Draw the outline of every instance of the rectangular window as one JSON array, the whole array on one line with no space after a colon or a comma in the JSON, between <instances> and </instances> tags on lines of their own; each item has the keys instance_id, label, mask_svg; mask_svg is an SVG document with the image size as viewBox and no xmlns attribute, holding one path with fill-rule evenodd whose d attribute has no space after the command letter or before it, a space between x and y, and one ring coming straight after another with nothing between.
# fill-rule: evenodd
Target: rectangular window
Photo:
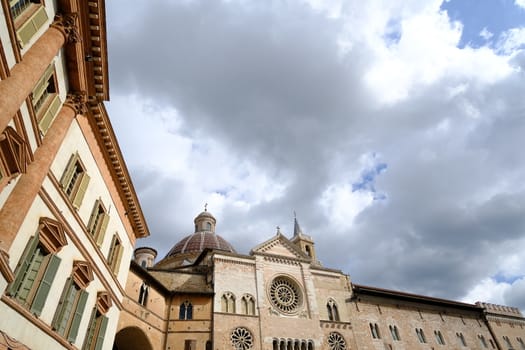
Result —
<instances>
[{"instance_id":1,"label":"rectangular window","mask_svg":"<svg viewBox=\"0 0 525 350\"><path fill-rule=\"evenodd\" d=\"M87 226L88 231L95 240L99 248L102 244L107 226L109 222L109 217L103 204L101 200L96 200Z\"/></svg>"},{"instance_id":2,"label":"rectangular window","mask_svg":"<svg viewBox=\"0 0 525 350\"><path fill-rule=\"evenodd\" d=\"M51 326L61 335L66 338L71 343L75 342L78 333L78 329L86 303L89 294L77 284L71 276L67 280L57 309Z\"/></svg>"},{"instance_id":3,"label":"rectangular window","mask_svg":"<svg viewBox=\"0 0 525 350\"><path fill-rule=\"evenodd\" d=\"M73 206L78 209L81 204L88 186L90 179L78 155L79 154L73 154L70 159L68 164L64 172L60 181L63 189L72 202Z\"/></svg>"},{"instance_id":4,"label":"rectangular window","mask_svg":"<svg viewBox=\"0 0 525 350\"><path fill-rule=\"evenodd\" d=\"M189 339L185 340L184 350L196 350L196 340L187 340Z\"/></svg>"},{"instance_id":5,"label":"rectangular window","mask_svg":"<svg viewBox=\"0 0 525 350\"><path fill-rule=\"evenodd\" d=\"M97 308L94 308L92 312L91 318L89 324L88 329L82 350L101 350L102 348L107 326L108 322L108 318L101 313Z\"/></svg>"},{"instance_id":6,"label":"rectangular window","mask_svg":"<svg viewBox=\"0 0 525 350\"><path fill-rule=\"evenodd\" d=\"M25 46L38 31L49 19L41 0L10 0L10 10L15 26L18 42L21 47Z\"/></svg>"},{"instance_id":7,"label":"rectangular window","mask_svg":"<svg viewBox=\"0 0 525 350\"><path fill-rule=\"evenodd\" d=\"M54 119L58 113L62 104L58 94L57 82L55 76L55 68L53 63L46 70L42 76L35 85L31 95L32 105L38 120L40 130L43 136L46 133Z\"/></svg>"},{"instance_id":8,"label":"rectangular window","mask_svg":"<svg viewBox=\"0 0 525 350\"><path fill-rule=\"evenodd\" d=\"M123 247L121 242L120 239L116 233L113 237L108 255L108 259L107 260L110 267L114 274L117 275L118 273L119 267L123 252Z\"/></svg>"}]
</instances>

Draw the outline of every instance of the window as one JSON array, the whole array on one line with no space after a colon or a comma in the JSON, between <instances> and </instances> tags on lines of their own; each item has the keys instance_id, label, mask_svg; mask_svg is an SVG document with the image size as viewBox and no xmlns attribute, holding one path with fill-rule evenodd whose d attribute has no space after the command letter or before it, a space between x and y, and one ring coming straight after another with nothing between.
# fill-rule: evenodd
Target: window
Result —
<instances>
[{"instance_id":1,"label":"window","mask_svg":"<svg viewBox=\"0 0 525 350\"><path fill-rule=\"evenodd\" d=\"M73 206L78 209L81 204L89 183L90 178L86 172L85 168L82 163L78 155L79 154L73 154L71 157L67 166L60 181L63 189L72 202Z\"/></svg>"},{"instance_id":2,"label":"window","mask_svg":"<svg viewBox=\"0 0 525 350\"><path fill-rule=\"evenodd\" d=\"M495 347L494 343L492 339L489 339L489 343L490 343L492 348L495 349Z\"/></svg>"},{"instance_id":3,"label":"window","mask_svg":"<svg viewBox=\"0 0 525 350\"><path fill-rule=\"evenodd\" d=\"M241 299L241 303L242 313L248 315L255 315L255 302L253 296L249 295L250 294L245 294Z\"/></svg>"},{"instance_id":4,"label":"window","mask_svg":"<svg viewBox=\"0 0 525 350\"><path fill-rule=\"evenodd\" d=\"M346 350L346 343L344 337L340 334L336 332L331 332L328 336L327 343L328 341L329 349L332 350Z\"/></svg>"},{"instance_id":5,"label":"window","mask_svg":"<svg viewBox=\"0 0 525 350\"><path fill-rule=\"evenodd\" d=\"M466 347L467 345L464 337L462 333L456 333L457 339L458 339L458 343L462 346Z\"/></svg>"},{"instance_id":6,"label":"window","mask_svg":"<svg viewBox=\"0 0 525 350\"><path fill-rule=\"evenodd\" d=\"M222 312L231 313L235 313L235 298L234 294L230 292L227 292L222 295L221 300L221 304Z\"/></svg>"},{"instance_id":7,"label":"window","mask_svg":"<svg viewBox=\"0 0 525 350\"><path fill-rule=\"evenodd\" d=\"M441 345L445 345L445 342L443 337L440 331L438 330L436 331L434 331L434 332L436 339L437 343Z\"/></svg>"},{"instance_id":8,"label":"window","mask_svg":"<svg viewBox=\"0 0 525 350\"><path fill-rule=\"evenodd\" d=\"M16 175L26 172L27 165L29 161L27 154L28 146L24 139L11 127L7 126L0 136L0 180L9 180Z\"/></svg>"},{"instance_id":9,"label":"window","mask_svg":"<svg viewBox=\"0 0 525 350\"><path fill-rule=\"evenodd\" d=\"M111 243L107 261L111 269L115 275L119 273L118 272L120 265L121 260L123 253L123 247L120 239L117 234L114 234Z\"/></svg>"},{"instance_id":10,"label":"window","mask_svg":"<svg viewBox=\"0 0 525 350\"><path fill-rule=\"evenodd\" d=\"M243 327L238 327L231 332L230 338L234 349L239 350L247 350L253 348L253 337L250 331Z\"/></svg>"},{"instance_id":11,"label":"window","mask_svg":"<svg viewBox=\"0 0 525 350\"><path fill-rule=\"evenodd\" d=\"M48 18L47 14L41 0L10 0L10 11L15 24L17 37L20 47L22 47L28 43L36 32L47 22Z\"/></svg>"},{"instance_id":12,"label":"window","mask_svg":"<svg viewBox=\"0 0 525 350\"><path fill-rule=\"evenodd\" d=\"M329 299L326 306L327 306L328 318L331 321L340 321L336 302L332 299Z\"/></svg>"},{"instance_id":13,"label":"window","mask_svg":"<svg viewBox=\"0 0 525 350\"><path fill-rule=\"evenodd\" d=\"M16 301L36 315L40 315L44 306L52 284L57 272L61 259L56 256L59 250L67 243L62 226L59 222L48 218L41 218L38 232L29 241L21 257L15 270L15 279L8 287L7 294L13 297Z\"/></svg>"},{"instance_id":14,"label":"window","mask_svg":"<svg viewBox=\"0 0 525 350\"><path fill-rule=\"evenodd\" d=\"M197 350L196 344L196 340L192 340L186 339L184 345L184 350Z\"/></svg>"},{"instance_id":15,"label":"window","mask_svg":"<svg viewBox=\"0 0 525 350\"><path fill-rule=\"evenodd\" d=\"M39 127L42 134L46 133L49 127L61 108L61 101L57 94L58 90L54 72L56 71L53 63L46 70L33 89L31 96L33 109L39 122Z\"/></svg>"},{"instance_id":16,"label":"window","mask_svg":"<svg viewBox=\"0 0 525 350\"><path fill-rule=\"evenodd\" d=\"M102 314L102 313L96 306L92 312L86 336L82 350L101 350L103 346L103 343L108 323L108 318Z\"/></svg>"},{"instance_id":17,"label":"window","mask_svg":"<svg viewBox=\"0 0 525 350\"><path fill-rule=\"evenodd\" d=\"M392 337L392 339L396 341L400 341L401 340L399 334L397 326L393 325L395 326L390 325L389 327Z\"/></svg>"},{"instance_id":18,"label":"window","mask_svg":"<svg viewBox=\"0 0 525 350\"><path fill-rule=\"evenodd\" d=\"M421 344L422 343L426 343L427 342L426 340L426 336L425 338L424 332L421 328L419 329L416 328L415 330L418 338Z\"/></svg>"},{"instance_id":19,"label":"window","mask_svg":"<svg viewBox=\"0 0 525 350\"><path fill-rule=\"evenodd\" d=\"M520 348L523 350L525 350L525 343L522 338L518 337L516 339L519 344L520 344Z\"/></svg>"},{"instance_id":20,"label":"window","mask_svg":"<svg viewBox=\"0 0 525 350\"><path fill-rule=\"evenodd\" d=\"M503 340L504 340L509 350L512 350L513 348L511 343L509 337L505 336L503 336Z\"/></svg>"},{"instance_id":21,"label":"window","mask_svg":"<svg viewBox=\"0 0 525 350\"><path fill-rule=\"evenodd\" d=\"M100 247L103 241L105 232L109 222L109 217L103 204L100 199L95 201L95 204L88 222L87 229L89 233L95 240L96 244Z\"/></svg>"},{"instance_id":22,"label":"window","mask_svg":"<svg viewBox=\"0 0 525 350\"><path fill-rule=\"evenodd\" d=\"M483 335L479 334L478 337L480 344L483 348L488 348L487 343Z\"/></svg>"},{"instance_id":23,"label":"window","mask_svg":"<svg viewBox=\"0 0 525 350\"><path fill-rule=\"evenodd\" d=\"M179 314L179 319L182 320L191 320L193 319L192 314L193 308L191 302L190 302L187 300L180 305Z\"/></svg>"},{"instance_id":24,"label":"window","mask_svg":"<svg viewBox=\"0 0 525 350\"><path fill-rule=\"evenodd\" d=\"M376 324L378 323L370 323L369 326L370 326L371 334L373 339L379 339L381 338L378 325Z\"/></svg>"},{"instance_id":25,"label":"window","mask_svg":"<svg viewBox=\"0 0 525 350\"><path fill-rule=\"evenodd\" d=\"M147 302L149 287L145 282L143 282L140 288L139 295L138 303L141 305L146 306Z\"/></svg>"},{"instance_id":26,"label":"window","mask_svg":"<svg viewBox=\"0 0 525 350\"><path fill-rule=\"evenodd\" d=\"M74 261L72 276L67 279L53 320L52 325L53 329L59 334L66 338L71 343L75 342L82 317L87 300L88 294L85 289L93 279L93 275L92 270L86 262Z\"/></svg>"}]
</instances>

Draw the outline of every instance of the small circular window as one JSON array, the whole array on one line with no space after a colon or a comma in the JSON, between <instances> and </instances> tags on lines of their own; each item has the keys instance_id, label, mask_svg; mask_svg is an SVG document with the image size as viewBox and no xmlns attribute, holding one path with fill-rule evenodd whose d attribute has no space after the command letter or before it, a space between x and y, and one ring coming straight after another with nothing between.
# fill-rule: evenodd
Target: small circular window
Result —
<instances>
[{"instance_id":1,"label":"small circular window","mask_svg":"<svg viewBox=\"0 0 525 350\"><path fill-rule=\"evenodd\" d=\"M302 300L300 288L294 281L288 278L281 276L274 279L271 284L269 292L271 301L274 306L281 311L285 313L295 313L302 304Z\"/></svg>"},{"instance_id":2,"label":"small circular window","mask_svg":"<svg viewBox=\"0 0 525 350\"><path fill-rule=\"evenodd\" d=\"M342 335L336 332L333 332L329 334L328 338L328 342L330 350L346 350L346 343Z\"/></svg>"},{"instance_id":3,"label":"small circular window","mask_svg":"<svg viewBox=\"0 0 525 350\"><path fill-rule=\"evenodd\" d=\"M253 339L252 335L250 331L243 327L239 327L235 329L234 329L231 334L231 341L234 349L237 350L245 350L252 349L253 343Z\"/></svg>"}]
</instances>

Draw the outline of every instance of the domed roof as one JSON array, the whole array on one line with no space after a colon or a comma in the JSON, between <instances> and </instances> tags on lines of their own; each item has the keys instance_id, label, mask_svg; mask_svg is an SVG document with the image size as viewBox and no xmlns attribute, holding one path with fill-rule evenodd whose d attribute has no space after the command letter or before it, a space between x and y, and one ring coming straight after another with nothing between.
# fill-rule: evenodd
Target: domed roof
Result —
<instances>
[{"instance_id":1,"label":"domed roof","mask_svg":"<svg viewBox=\"0 0 525 350\"><path fill-rule=\"evenodd\" d=\"M185 237L177 243L175 245L169 252L166 257L172 256L177 254L188 253L199 253L208 248L211 249L221 250L230 252L235 253L235 251L231 245L224 239L218 235L210 231L203 231L199 232L196 232L192 234Z\"/></svg>"},{"instance_id":2,"label":"domed roof","mask_svg":"<svg viewBox=\"0 0 525 350\"><path fill-rule=\"evenodd\" d=\"M224 239L215 233L216 218L206 209L202 212L194 219L195 227L195 232L192 234L185 237L173 246L173 247L167 254L166 258L181 254L192 253L196 255L203 251L205 249L213 249L236 253L233 247Z\"/></svg>"}]
</instances>

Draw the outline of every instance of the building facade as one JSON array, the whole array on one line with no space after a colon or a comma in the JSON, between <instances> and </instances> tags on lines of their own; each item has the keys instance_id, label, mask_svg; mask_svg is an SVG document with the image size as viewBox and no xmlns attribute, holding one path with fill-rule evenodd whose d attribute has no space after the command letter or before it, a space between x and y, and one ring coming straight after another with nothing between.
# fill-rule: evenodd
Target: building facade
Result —
<instances>
[{"instance_id":1,"label":"building facade","mask_svg":"<svg viewBox=\"0 0 525 350\"><path fill-rule=\"evenodd\" d=\"M104 0L0 0L0 184L0 349L111 349L124 297L129 264L137 238L148 236L148 230L104 105L109 96Z\"/></svg>"},{"instance_id":2,"label":"building facade","mask_svg":"<svg viewBox=\"0 0 525 350\"><path fill-rule=\"evenodd\" d=\"M252 249L249 254L238 254L232 245L215 233L216 220L207 210L195 217L195 232L178 241L165 257L155 264L156 251L150 248L139 248L131 265L124 302L124 310L119 322L115 345L115 349L226 350L330 350L363 349L371 350L410 349L525 349L525 319L518 309L484 303L470 304L355 284L341 271L323 266L317 259L313 237L304 234L296 219L293 236L287 237L279 231L272 237ZM134 346L140 338L140 348Z\"/></svg>"}]
</instances>

